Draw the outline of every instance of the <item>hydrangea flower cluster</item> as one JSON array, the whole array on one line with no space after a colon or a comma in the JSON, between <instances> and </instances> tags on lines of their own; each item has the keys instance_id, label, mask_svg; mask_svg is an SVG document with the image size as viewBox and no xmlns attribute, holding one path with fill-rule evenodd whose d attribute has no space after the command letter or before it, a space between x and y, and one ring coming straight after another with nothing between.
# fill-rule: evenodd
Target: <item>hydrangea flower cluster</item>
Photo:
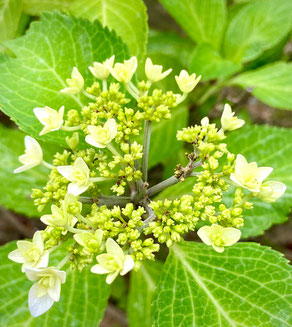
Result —
<instances>
[{"instance_id":1,"label":"hydrangea flower cluster","mask_svg":"<svg viewBox=\"0 0 292 327\"><path fill-rule=\"evenodd\" d=\"M39 211L50 208L50 213L42 215L41 220L47 226L45 230L36 232L32 241L18 241L16 250L9 254L9 259L22 264L22 270L33 283L29 293L29 308L33 316L39 316L48 310L60 298L61 286L66 281L66 271L61 269L69 262L71 269L82 269L91 265L91 273L106 274L106 283L111 284L119 274L123 276L133 269L139 269L142 260L155 260L155 254L164 242L169 248L174 242L179 242L186 233L194 231L199 220L206 223L198 231L198 235L205 244L220 252L240 239L241 233L239 229L244 223L243 210L252 208L251 197L257 197L266 202L276 201L285 191L285 185L276 181L264 181L273 169L269 167L259 167L255 162L249 163L243 156L230 153L224 141L227 133L243 126L244 121L236 117L227 103L223 111L220 130L205 117L200 124L177 131L177 139L187 143L190 150L187 154L188 163L185 167L178 163L172 177L153 186L148 185L148 161L152 124L171 118L171 110L183 101L199 82L201 77L182 70L175 78L181 93L165 92L151 86L171 74L171 69L164 71L162 66L156 65L148 58L145 65L146 81L132 82L137 66L137 58L133 57L117 64L113 55L101 63L95 62L88 68L95 80L92 85L85 87L85 80L75 66L67 82L69 86L59 91L70 97L82 94L89 100L81 110L73 109L67 110L63 105L57 110L49 107L35 108L34 112L42 127L40 136L60 129L68 133L66 137L67 149L55 154L51 164L43 160L43 152L38 142L30 136L25 136L25 154L19 157L22 166L16 169L17 174L41 164L50 170L46 186L42 189L34 189L32 196ZM186 194L174 200L155 200L154 196L167 187L182 182L188 178L194 179L192 194ZM68 254L55 266L49 266L51 253L64 243ZM231 183L236 186L232 206L224 204L224 192L229 189ZM138 141L143 133L143 144Z\"/></svg>"}]
</instances>

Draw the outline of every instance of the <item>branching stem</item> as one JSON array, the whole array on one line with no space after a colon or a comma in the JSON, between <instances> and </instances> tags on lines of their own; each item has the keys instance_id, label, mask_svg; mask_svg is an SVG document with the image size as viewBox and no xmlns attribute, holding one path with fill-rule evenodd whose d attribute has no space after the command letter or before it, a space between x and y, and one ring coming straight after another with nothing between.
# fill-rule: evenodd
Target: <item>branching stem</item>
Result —
<instances>
[{"instance_id":1,"label":"branching stem","mask_svg":"<svg viewBox=\"0 0 292 327\"><path fill-rule=\"evenodd\" d=\"M148 170L149 152L150 142L151 138L152 122L150 121L145 121L144 133L143 150L142 168L142 172L144 177L144 181L147 182L148 178Z\"/></svg>"}]
</instances>

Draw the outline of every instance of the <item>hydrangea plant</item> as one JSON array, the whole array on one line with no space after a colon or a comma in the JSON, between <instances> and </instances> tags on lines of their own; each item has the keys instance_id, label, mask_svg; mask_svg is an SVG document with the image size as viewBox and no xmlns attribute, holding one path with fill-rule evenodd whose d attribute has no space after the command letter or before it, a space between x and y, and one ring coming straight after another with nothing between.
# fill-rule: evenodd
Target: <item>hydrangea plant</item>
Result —
<instances>
[{"instance_id":1,"label":"hydrangea plant","mask_svg":"<svg viewBox=\"0 0 292 327\"><path fill-rule=\"evenodd\" d=\"M205 117L200 124L177 130L177 141L187 143L187 165L177 164L173 176L155 185L148 185L148 170L149 150L152 142L151 137L152 125L171 118L172 109L180 104L197 85L201 77L183 70L175 78L181 93L175 94L171 91L164 92L154 85L171 74L171 69L164 71L162 66L153 64L149 57L145 65L145 80L137 81L135 75L138 63L134 56L123 62L115 62L115 55L102 62L94 62L88 68L94 78L92 85L87 85L77 66L72 68L71 77L67 79L67 86L59 91L69 97L83 95L90 101L79 111L66 107L61 102L59 108L39 107L32 109L39 122L40 136L62 130L66 132L67 149L54 155L50 163L43 160L43 151L37 140L29 136L25 136L25 153L18 158L22 164L14 173L22 173L39 165L45 166L48 170L48 179L44 189L34 188L31 196L40 213L50 206L50 213L41 215L41 221L47 226L45 230L36 232L32 241L17 241L17 249L8 254L10 259L22 264L22 270L33 284L30 290L28 299L30 312L35 317L44 314L60 297L62 285L66 282L66 272L62 269L69 261L70 267L81 271L89 265L93 274L106 274L106 283L111 284L119 274L123 276L133 269L138 271L145 260L153 261L162 244L171 247L174 243L181 242L184 236L200 224L197 234L204 243L218 253L238 242L241 236L240 228L244 225L243 209L253 209L252 199L258 198L265 202L274 202L285 193L286 187L283 183L267 179L273 168L269 167L259 167L256 162L248 162L243 155L230 152L225 141L226 135L243 126L245 121L236 117L229 104L225 104L219 129ZM156 200L155 195L176 183L183 183L186 179L191 180L193 185L192 193L183 195L175 199ZM57 265L51 266L49 258L52 252L65 243L67 252ZM230 207L225 204L224 195L231 185L236 186ZM139 135L143 135L143 142L139 141ZM110 82L110 75L116 80Z\"/></svg>"}]
</instances>

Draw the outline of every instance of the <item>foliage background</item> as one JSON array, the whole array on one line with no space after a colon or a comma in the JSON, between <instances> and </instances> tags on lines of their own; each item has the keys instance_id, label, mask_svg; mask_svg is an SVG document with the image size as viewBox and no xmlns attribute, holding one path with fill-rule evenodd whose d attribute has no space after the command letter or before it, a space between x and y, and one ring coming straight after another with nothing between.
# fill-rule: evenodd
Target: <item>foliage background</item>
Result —
<instances>
[{"instance_id":1,"label":"foliage background","mask_svg":"<svg viewBox=\"0 0 292 327\"><path fill-rule=\"evenodd\" d=\"M220 7L221 0L211 2L215 5L208 12L211 17L205 17L206 21L212 21L212 15L219 17L227 24L227 20L238 15L238 12L246 7L251 19L250 24L246 23L246 18L243 14L230 25L200 25L200 19L193 16L194 11L183 5L189 1L181 1L181 9L177 10L177 0L146 0L150 28L147 47L147 18L143 2L132 0L128 2L110 0L105 2L107 6L103 9L99 0L75 1L0 0L1 15L0 22L0 41L8 40L23 34L27 29L32 21L37 21L41 12L45 10L58 9L92 20L98 18L103 25L108 25L120 35L127 45L131 54L137 55L141 62L145 52L157 63L162 64L167 68L172 67L176 75L183 67L193 72L202 73L204 82L187 105L181 107L176 110L170 123L166 122L161 126L155 125L153 130L150 165L151 164L150 183L155 183L172 175L179 158L184 161L184 150L175 139L176 130L189 124L194 124L206 115L216 121L220 117L223 103L227 101L234 104L235 111L251 125L244 128L243 134L236 132L230 136L230 148L247 156L249 160L258 160L260 165L269 165L275 168L274 178L288 184L288 192L281 202L273 205L257 204L251 216L247 217L247 223L243 233L247 241L255 241L273 248L283 253L288 259L292 261L292 223L290 213L292 192L291 187L291 174L287 174L292 165L292 114L292 73L291 2L283 5L283 11L278 11L274 0L257 0L266 2L266 10L258 17L259 8L248 9L248 0L229 1L232 8L227 15ZM37 218L38 214L28 199L31 185L40 186L45 182L41 168L16 176L11 173L18 165L16 153L21 154L23 147L22 143L23 133L15 130L15 125L4 113L0 113L1 122L0 131L1 146L0 151L1 164L0 175L2 183L0 205L0 243L4 244L12 240L31 236L36 229L43 227ZM130 281L120 280L112 286L110 302L101 326L128 326L125 311L126 306L133 307L139 303L141 309L150 305L153 291L149 285L154 285L162 265L158 263L143 266L140 275L133 273ZM190 187L187 183L165 191L160 197L174 197L183 192L188 192ZM3 99L9 83L15 83L3 80L0 84L0 105L7 114ZM132 326L136 326L133 321L145 318L136 311L128 316ZM9 51L4 45L0 47L2 63L6 62ZM162 88L176 88L170 77L167 82L160 83ZM228 77L240 71L243 66L247 72L237 75L224 84ZM145 287L144 294L133 293L133 287ZM46 151L47 155L56 150L55 145L48 145ZM35 127L34 121L28 120L23 128ZM264 65L269 65L260 74L249 71L261 70ZM197 240L194 232L186 237L191 240ZM127 13L128 23L125 25L124 16L118 12ZM19 53L28 45L19 43ZM272 19L273 29L264 23ZM126 294L130 283L130 291L128 301ZM254 126L255 125L274 125L276 127ZM19 68L12 67L16 76ZM162 250L161 260L167 255ZM145 326L150 326L146 316ZM17 97L14 97L15 104L17 108ZM13 112L7 113L13 117ZM226 35L223 41L224 30Z\"/></svg>"}]
</instances>

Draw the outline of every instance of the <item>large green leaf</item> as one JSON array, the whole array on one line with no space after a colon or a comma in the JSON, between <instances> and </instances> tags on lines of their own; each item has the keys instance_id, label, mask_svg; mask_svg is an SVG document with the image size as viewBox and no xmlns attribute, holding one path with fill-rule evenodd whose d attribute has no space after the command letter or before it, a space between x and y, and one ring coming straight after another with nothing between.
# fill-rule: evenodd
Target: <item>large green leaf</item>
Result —
<instances>
[{"instance_id":1,"label":"large green leaf","mask_svg":"<svg viewBox=\"0 0 292 327\"><path fill-rule=\"evenodd\" d=\"M159 261L145 261L138 272L132 272L131 274L130 287L127 310L128 314L129 326L132 327L147 327L151 326L151 306L152 298L155 288L160 276L162 268L162 263Z\"/></svg>"},{"instance_id":2,"label":"large green leaf","mask_svg":"<svg viewBox=\"0 0 292 327\"><path fill-rule=\"evenodd\" d=\"M160 0L168 12L174 17L184 30L193 40L199 44L202 43L210 43L215 49L219 49L221 42L225 26L226 12L226 5L225 0L203 0L205 1L197 0Z\"/></svg>"},{"instance_id":3,"label":"large green leaf","mask_svg":"<svg viewBox=\"0 0 292 327\"><path fill-rule=\"evenodd\" d=\"M181 106L172 110L172 116L170 120L163 120L159 123L153 123L151 138L149 158L149 166L152 167L166 159L170 158L173 154L178 152L182 146L182 142L177 142L176 137L177 130L184 128L187 124L188 118L188 108L184 106Z\"/></svg>"},{"instance_id":4,"label":"large green leaf","mask_svg":"<svg viewBox=\"0 0 292 327\"><path fill-rule=\"evenodd\" d=\"M73 0L23 0L23 8L25 13L32 15L40 15L43 11L54 10L62 10L66 9L72 4Z\"/></svg>"},{"instance_id":5,"label":"large green leaf","mask_svg":"<svg viewBox=\"0 0 292 327\"><path fill-rule=\"evenodd\" d=\"M71 74L73 67L77 67L84 77L86 84L93 82L93 78L87 67L95 61L102 61L114 54L117 60L124 60L128 54L125 46L115 33L103 28L98 21L92 23L85 19L78 19L55 12L43 14L40 22L33 23L27 34L21 38L11 41L7 45L15 54L17 58L7 58L0 65L0 105L5 113L15 120L21 129L35 137L39 137L39 133L42 127L33 113L33 107L47 106L57 109L63 104L67 110L74 108L79 109L86 101L85 97L71 96L59 93L66 85L65 81ZM65 145L65 132L58 131L44 135L42 139Z\"/></svg>"},{"instance_id":6,"label":"large green leaf","mask_svg":"<svg viewBox=\"0 0 292 327\"><path fill-rule=\"evenodd\" d=\"M224 50L226 57L231 59L237 62L241 61L245 62L253 60L261 55L266 50L271 48L281 41L288 34L291 29L291 20L292 2L289 0L281 0L277 1L271 0L262 0L260 1L252 1L247 5L242 7L232 19L226 32Z\"/></svg>"},{"instance_id":7,"label":"large green leaf","mask_svg":"<svg viewBox=\"0 0 292 327\"><path fill-rule=\"evenodd\" d=\"M146 8L142 0L129 0L125 1L115 0L75 0L69 11L74 15L87 18L93 21L93 20L98 19L103 25L115 30L118 35L124 40L128 47L131 54L136 56L141 60L142 60L146 50L148 28Z\"/></svg>"},{"instance_id":8,"label":"large green leaf","mask_svg":"<svg viewBox=\"0 0 292 327\"><path fill-rule=\"evenodd\" d=\"M197 47L192 54L190 62L190 71L202 76L202 81L207 81L213 79L224 78L232 75L237 72L241 69L241 65L233 62L224 58L208 44L202 44Z\"/></svg>"},{"instance_id":9,"label":"large green leaf","mask_svg":"<svg viewBox=\"0 0 292 327\"><path fill-rule=\"evenodd\" d=\"M230 83L234 85L238 85L244 88L247 88L251 90L252 94L263 102L271 106L282 109L288 109L292 110L292 63L276 62L277 63L270 64L253 71L243 73L232 79Z\"/></svg>"},{"instance_id":10,"label":"large green leaf","mask_svg":"<svg viewBox=\"0 0 292 327\"><path fill-rule=\"evenodd\" d=\"M30 315L27 304L28 292L32 284L21 271L21 265L13 262L8 259L8 253L16 248L16 242L11 242L0 248L0 287L1 291L0 306L0 323L1 327L22 327L26 326L33 327L78 327L83 326L90 327L94 327L98 326L106 307L110 289L106 283L104 277L93 274L87 268L83 272L75 271L73 272L68 269L66 283L62 285L60 302L54 304L52 308L45 314L35 319ZM53 264L60 261L64 256L64 251L59 251L53 255Z\"/></svg>"},{"instance_id":11,"label":"large green leaf","mask_svg":"<svg viewBox=\"0 0 292 327\"><path fill-rule=\"evenodd\" d=\"M4 49L1 43L6 40L12 39L15 35L17 31L18 26L21 15L22 7L22 1L20 0L0 0L0 52Z\"/></svg>"},{"instance_id":12,"label":"large green leaf","mask_svg":"<svg viewBox=\"0 0 292 327\"><path fill-rule=\"evenodd\" d=\"M24 134L18 130L5 128L0 124L0 169L1 191L0 204L5 207L16 212L30 217L35 216L39 216L40 214L37 210L36 206L33 205L33 201L30 197L33 188L41 188L46 184L48 177L49 169L40 166L18 174L14 174L13 170L21 165L17 158L24 153ZM59 149L52 145L48 144L45 145L41 143L45 158L50 162L51 162L53 154L55 154Z\"/></svg>"},{"instance_id":13,"label":"large green leaf","mask_svg":"<svg viewBox=\"0 0 292 327\"><path fill-rule=\"evenodd\" d=\"M153 327L187 327L191 326L210 327L222 326L227 327L251 326L264 327L284 327L292 326L291 306L292 302L291 296L292 292L292 271L286 259L283 258L282 254L254 243L240 243L226 249L224 253L220 254L204 244L189 242L183 242L172 247L170 254L164 266L162 274L154 295L153 309Z\"/></svg>"},{"instance_id":14,"label":"large green leaf","mask_svg":"<svg viewBox=\"0 0 292 327\"><path fill-rule=\"evenodd\" d=\"M230 133L227 142L229 150L234 153L241 153L246 157L248 161L255 161L261 166L269 166L275 169L269 177L271 179L283 182L287 185L287 189L284 195L274 203L265 203L259 200L253 200L255 204L253 209L244 211L244 218L245 222L242 231L242 237L254 236L262 234L266 230L273 224L278 224L286 221L291 207L292 199L292 177L290 172L292 167L292 130L268 126L246 126L239 130ZM175 198L183 194L191 193L192 187L195 181L195 178L190 178L183 182L179 183L165 190L159 194L158 198ZM230 205L232 193L224 194L224 198Z\"/></svg>"}]
</instances>

